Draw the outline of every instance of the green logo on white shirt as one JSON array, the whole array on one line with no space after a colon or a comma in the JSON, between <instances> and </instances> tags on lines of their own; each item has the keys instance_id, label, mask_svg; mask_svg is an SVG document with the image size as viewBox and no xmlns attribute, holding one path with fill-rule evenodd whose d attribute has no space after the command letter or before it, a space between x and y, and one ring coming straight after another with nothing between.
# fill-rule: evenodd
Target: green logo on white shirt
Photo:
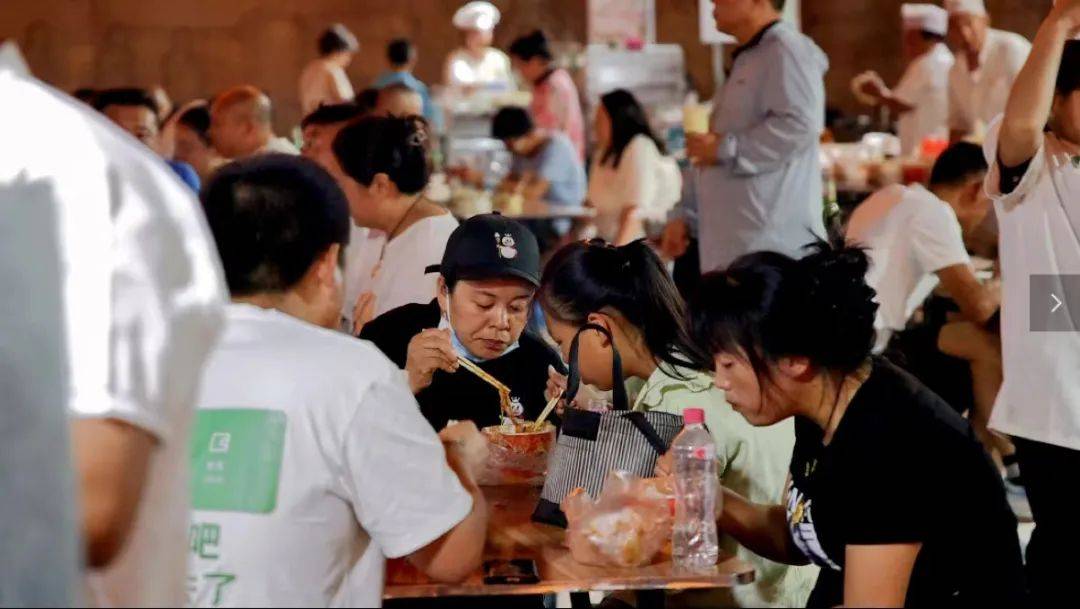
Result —
<instances>
[{"instance_id":1,"label":"green logo on white shirt","mask_svg":"<svg viewBox=\"0 0 1080 609\"><path fill-rule=\"evenodd\" d=\"M286 414L280 411L249 409L208 409L198 411L191 447L192 481L192 504L195 510L227 511L265 514L273 512L276 506L286 427Z\"/></svg>"}]
</instances>

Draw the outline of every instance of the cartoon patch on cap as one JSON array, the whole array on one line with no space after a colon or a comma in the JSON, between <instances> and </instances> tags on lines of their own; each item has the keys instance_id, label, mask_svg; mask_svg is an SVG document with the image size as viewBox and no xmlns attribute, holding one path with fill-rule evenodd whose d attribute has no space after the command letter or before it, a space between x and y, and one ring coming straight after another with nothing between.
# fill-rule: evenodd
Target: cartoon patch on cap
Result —
<instances>
[{"instance_id":1,"label":"cartoon patch on cap","mask_svg":"<svg viewBox=\"0 0 1080 609\"><path fill-rule=\"evenodd\" d=\"M501 258L508 259L514 259L518 255L518 251L516 248L516 242L510 233L503 234L499 233L495 233L495 237L498 254Z\"/></svg>"}]
</instances>

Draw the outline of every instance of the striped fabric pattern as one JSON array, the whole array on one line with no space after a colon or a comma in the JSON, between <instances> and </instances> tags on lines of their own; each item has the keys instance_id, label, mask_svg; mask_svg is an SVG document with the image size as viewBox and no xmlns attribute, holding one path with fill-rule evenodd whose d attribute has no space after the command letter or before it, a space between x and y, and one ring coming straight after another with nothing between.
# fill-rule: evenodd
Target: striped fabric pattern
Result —
<instances>
[{"instance_id":1,"label":"striped fabric pattern","mask_svg":"<svg viewBox=\"0 0 1080 609\"><path fill-rule=\"evenodd\" d=\"M542 493L541 498L557 505L573 490L581 487L593 497L599 496L608 472L615 470L626 471L640 477L652 477L659 455L645 437L629 419L628 412L614 411L602 414L595 440L572 436L567 433L560 434ZM682 428L682 417L662 412L634 413L644 417L664 442L668 446Z\"/></svg>"}]
</instances>

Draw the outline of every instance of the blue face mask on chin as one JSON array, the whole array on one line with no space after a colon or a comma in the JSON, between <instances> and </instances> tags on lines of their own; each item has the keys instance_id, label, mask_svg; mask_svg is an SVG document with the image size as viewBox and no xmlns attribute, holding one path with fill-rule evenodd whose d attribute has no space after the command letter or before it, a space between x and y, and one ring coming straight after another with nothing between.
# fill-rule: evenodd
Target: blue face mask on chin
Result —
<instances>
[{"instance_id":1,"label":"blue face mask on chin","mask_svg":"<svg viewBox=\"0 0 1080 609\"><path fill-rule=\"evenodd\" d=\"M474 363L483 363L506 355L516 350L519 346L519 340L513 343L501 354L498 357L489 359L479 357L471 353L460 339L452 325L449 312L450 306L450 297L447 293L447 310L440 321L439 328L441 329L450 328L452 346L457 353L463 357Z\"/></svg>"}]
</instances>

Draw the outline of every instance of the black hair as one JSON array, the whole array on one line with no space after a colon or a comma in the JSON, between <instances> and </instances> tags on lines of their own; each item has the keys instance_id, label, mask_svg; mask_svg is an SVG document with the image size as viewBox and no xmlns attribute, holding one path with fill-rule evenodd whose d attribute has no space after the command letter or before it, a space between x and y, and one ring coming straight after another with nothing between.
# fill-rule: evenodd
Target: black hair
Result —
<instances>
[{"instance_id":1,"label":"black hair","mask_svg":"<svg viewBox=\"0 0 1080 609\"><path fill-rule=\"evenodd\" d=\"M387 47L387 57L389 62L392 66L399 67L406 65L415 57L415 48L411 41L405 38L398 38L391 41Z\"/></svg>"},{"instance_id":2,"label":"black hair","mask_svg":"<svg viewBox=\"0 0 1080 609\"><path fill-rule=\"evenodd\" d=\"M601 157L601 164L610 164L614 167L618 167L625 149L636 136L644 135L651 139L661 153L666 153L666 149L663 143L653 132L649 124L645 111L633 94L623 89L616 89L602 96L601 102L611 121L611 141L609 146L603 153Z\"/></svg>"},{"instance_id":3,"label":"black hair","mask_svg":"<svg viewBox=\"0 0 1080 609\"><path fill-rule=\"evenodd\" d=\"M108 106L141 106L150 110L154 115L156 122L158 117L159 107L157 103L147 90L133 87L107 89L98 91L93 95L92 102L93 107L100 112L104 112Z\"/></svg>"},{"instance_id":4,"label":"black hair","mask_svg":"<svg viewBox=\"0 0 1080 609\"><path fill-rule=\"evenodd\" d=\"M362 117L366 112L360 105L354 102L345 102L336 104L321 104L301 120L301 127L305 128L311 125L331 125L350 121Z\"/></svg>"},{"instance_id":5,"label":"black hair","mask_svg":"<svg viewBox=\"0 0 1080 609\"><path fill-rule=\"evenodd\" d=\"M1061 64L1056 82L1056 92L1060 95L1069 95L1074 92L1080 90L1080 40L1070 40L1065 43Z\"/></svg>"},{"instance_id":6,"label":"black hair","mask_svg":"<svg viewBox=\"0 0 1080 609\"><path fill-rule=\"evenodd\" d=\"M319 54L324 57L336 53L346 51L355 51L359 50L359 44L355 36L347 27L339 23L330 26L320 34L317 42L317 46Z\"/></svg>"},{"instance_id":7,"label":"black hair","mask_svg":"<svg viewBox=\"0 0 1080 609\"><path fill-rule=\"evenodd\" d=\"M536 57L549 61L553 59L553 55L551 51L547 37L542 30L537 29L528 34L515 39L508 49L510 55L526 61L530 60Z\"/></svg>"},{"instance_id":8,"label":"black hair","mask_svg":"<svg viewBox=\"0 0 1080 609\"><path fill-rule=\"evenodd\" d=\"M280 154L268 154L233 162L217 170L202 192L201 200L224 267L228 287L233 296L283 292L296 285L319 257L333 244L347 245L351 221L345 197L334 179L316 163L305 158Z\"/></svg>"},{"instance_id":9,"label":"black hair","mask_svg":"<svg viewBox=\"0 0 1080 609\"><path fill-rule=\"evenodd\" d=\"M946 36L935 32L931 32L926 30L920 30L920 36L924 41L937 43L938 42L946 42Z\"/></svg>"},{"instance_id":10,"label":"black hair","mask_svg":"<svg viewBox=\"0 0 1080 609\"><path fill-rule=\"evenodd\" d=\"M812 253L799 260L774 252L758 252L741 257L724 271L710 273L703 277L692 305L694 334L708 353L744 353L760 379L768 378L768 365L785 356L804 356L815 366L835 374L846 375L858 370L870 356L875 340L876 293L864 280L870 262L863 249L820 241L808 247Z\"/></svg>"},{"instance_id":11,"label":"black hair","mask_svg":"<svg viewBox=\"0 0 1080 609\"><path fill-rule=\"evenodd\" d=\"M362 114L367 114L371 112L377 107L380 90L376 88L370 87L364 89L357 94L354 101L360 109Z\"/></svg>"},{"instance_id":12,"label":"black hair","mask_svg":"<svg viewBox=\"0 0 1080 609\"><path fill-rule=\"evenodd\" d=\"M93 106L94 99L97 93L95 89L87 87L81 87L72 91L71 95L75 98L89 105Z\"/></svg>"},{"instance_id":13,"label":"black hair","mask_svg":"<svg viewBox=\"0 0 1080 609\"><path fill-rule=\"evenodd\" d=\"M988 167L982 148L975 144L968 142L958 142L948 147L937 159L932 169L929 183L931 187L938 186L949 186L958 185L987 173Z\"/></svg>"},{"instance_id":14,"label":"black hair","mask_svg":"<svg viewBox=\"0 0 1080 609\"><path fill-rule=\"evenodd\" d=\"M508 106L500 109L493 118L492 127L492 137L504 141L524 136L532 132L535 126L532 118L526 109L514 106Z\"/></svg>"},{"instance_id":15,"label":"black hair","mask_svg":"<svg viewBox=\"0 0 1080 609\"><path fill-rule=\"evenodd\" d=\"M211 122L211 117L208 104L199 104L182 111L177 120L177 124L185 126L190 129L208 146L211 144L209 134L209 130Z\"/></svg>"},{"instance_id":16,"label":"black hair","mask_svg":"<svg viewBox=\"0 0 1080 609\"><path fill-rule=\"evenodd\" d=\"M704 371L711 367L710 359L691 337L686 305L664 265L643 239L620 247L614 247L600 240L571 243L555 253L544 269L537 298L546 313L561 321L579 326L586 324L589 313L616 312L641 332L646 345L659 362L670 367L686 367ZM670 370L674 375L681 376L676 370Z\"/></svg>"},{"instance_id":17,"label":"black hair","mask_svg":"<svg viewBox=\"0 0 1080 609\"><path fill-rule=\"evenodd\" d=\"M422 117L366 117L345 127L336 137L333 144L333 150L344 171L351 177L365 186L370 186L376 175L380 173L386 174L402 193L413 194L421 192L428 184L430 173L427 145L429 137L427 123Z\"/></svg>"},{"instance_id":18,"label":"black hair","mask_svg":"<svg viewBox=\"0 0 1080 609\"><path fill-rule=\"evenodd\" d=\"M786 0L771 0L773 7L778 11L783 11L786 4Z\"/></svg>"}]
</instances>

